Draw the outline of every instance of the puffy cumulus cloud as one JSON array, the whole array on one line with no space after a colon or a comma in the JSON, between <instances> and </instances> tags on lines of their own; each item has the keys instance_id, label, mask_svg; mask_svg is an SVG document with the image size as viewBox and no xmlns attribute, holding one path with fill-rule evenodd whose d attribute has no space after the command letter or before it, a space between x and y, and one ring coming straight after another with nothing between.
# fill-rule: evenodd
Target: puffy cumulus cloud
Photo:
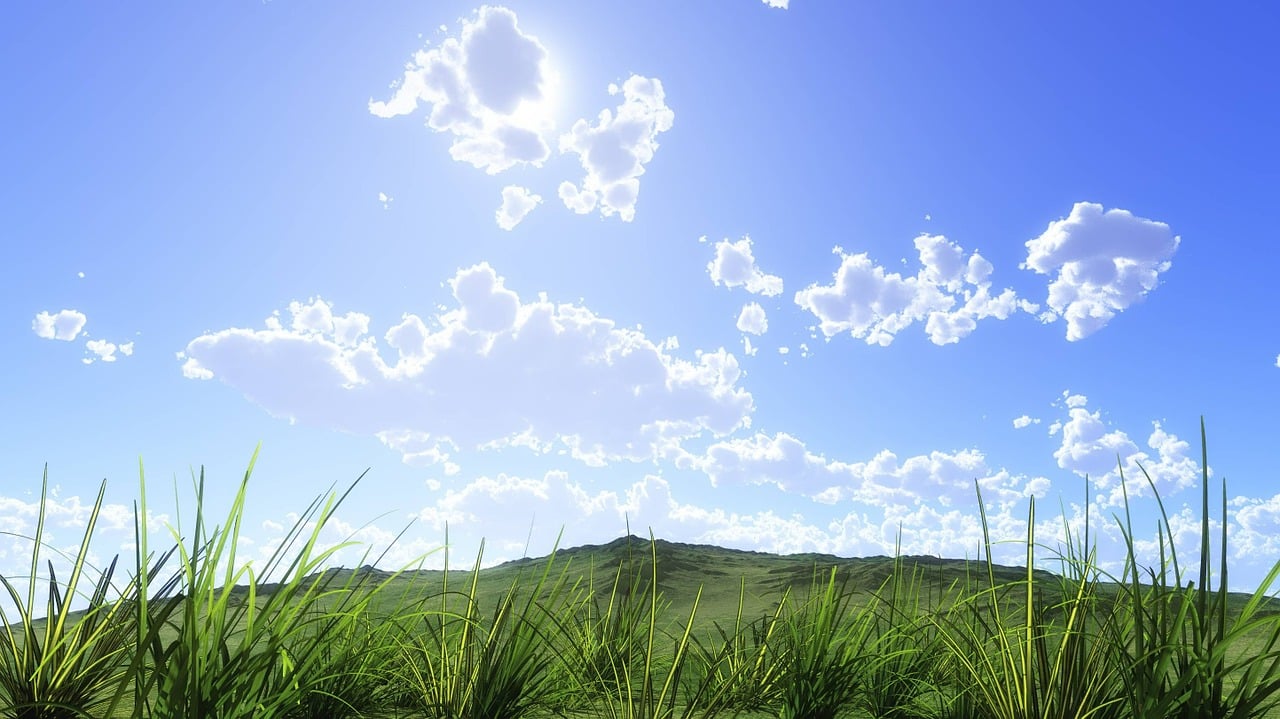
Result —
<instances>
[{"instance_id":1,"label":"puffy cumulus cloud","mask_svg":"<svg viewBox=\"0 0 1280 719\"><path fill-rule=\"evenodd\" d=\"M667 479L651 475L609 488L597 488L554 470L537 479L506 475L482 477L443 493L417 511L418 520L438 531L448 527L451 537L484 537L491 544L521 546L530 535L548 540L562 532L561 546L607 541L628 531L642 535L650 528L657 537L671 541L709 543L740 549L778 553L823 552L848 556L890 554L901 536L903 553L951 556L973 555L981 541L981 524L971 508L940 509L896 505L886 508L863 507L851 512L815 504L811 513L764 511L746 513L679 500ZM994 540L1025 537L1024 509L1009 511L992 507L989 518ZM1007 561L1020 560L1018 548L1009 549Z\"/></svg>"},{"instance_id":2,"label":"puffy cumulus cloud","mask_svg":"<svg viewBox=\"0 0 1280 719\"><path fill-rule=\"evenodd\" d=\"M744 305L741 310L735 326L740 331L756 335L763 335L768 329L767 316L764 309L757 303L753 302Z\"/></svg>"},{"instance_id":3,"label":"puffy cumulus cloud","mask_svg":"<svg viewBox=\"0 0 1280 719\"><path fill-rule=\"evenodd\" d=\"M352 329L343 337L324 318L333 315L331 305L319 299L290 305L291 322L268 321L266 329L229 328L192 339L181 356L185 377L221 380L276 416L360 434L376 435L408 457L429 461L432 447L443 441L460 448L519 445L541 450L554 446L584 462L598 464L621 458L641 460L667 453L682 440L708 432L721 436L749 424L753 397L738 384L742 374L735 356L721 349L685 359L671 355L672 343L652 341L638 330L621 328L581 306L540 300L524 303L486 263L458 271L449 283L456 305L426 319L408 312L382 336L386 347ZM366 326L365 315L348 313L359 330Z\"/></svg>"},{"instance_id":4,"label":"puffy cumulus cloud","mask_svg":"<svg viewBox=\"0 0 1280 719\"><path fill-rule=\"evenodd\" d=\"M1040 424L1040 418L1024 414L1020 417L1013 418L1013 429L1024 429L1034 424Z\"/></svg>"},{"instance_id":5,"label":"puffy cumulus cloud","mask_svg":"<svg viewBox=\"0 0 1280 719\"><path fill-rule=\"evenodd\" d=\"M838 247L833 251L843 259L830 285L813 285L796 293L795 302L818 318L821 331L828 338L845 332L870 344L889 346L899 332L916 323L923 321L931 342L938 345L955 343L975 330L978 321L987 318L1006 319L1018 310L1034 313L1039 307L1017 297L1012 288L993 295L989 279L993 266L976 251L966 257L963 249L943 236L921 235L914 242L922 267L916 275L905 277L873 263L866 254L848 254Z\"/></svg>"},{"instance_id":6,"label":"puffy cumulus cloud","mask_svg":"<svg viewBox=\"0 0 1280 719\"><path fill-rule=\"evenodd\" d=\"M542 197L532 193L526 188L510 184L502 189L502 204L495 213L496 222L501 229L510 231L522 221L536 206L542 202Z\"/></svg>"},{"instance_id":7,"label":"puffy cumulus cloud","mask_svg":"<svg viewBox=\"0 0 1280 719\"><path fill-rule=\"evenodd\" d=\"M752 241L748 236L731 243L727 238L715 244L715 257L707 266L707 271L714 284L731 288L742 286L749 292L770 297L780 295L783 291L783 279L777 276L764 273L756 264L752 249Z\"/></svg>"},{"instance_id":8,"label":"puffy cumulus cloud","mask_svg":"<svg viewBox=\"0 0 1280 719\"><path fill-rule=\"evenodd\" d=\"M1114 507L1123 505L1125 491L1132 498L1150 495L1150 490L1144 472L1149 475L1162 495L1169 496L1194 485L1201 474L1200 463L1193 457L1189 443L1164 430L1160 422L1154 422L1146 445L1151 452L1143 450L1122 430L1112 428L1102 419L1100 411L1090 412L1083 395L1071 395L1067 401L1068 418L1060 424L1061 444L1053 453L1059 467L1083 477L1087 476L1100 493L1099 501L1105 506ZM1122 471L1124 478L1123 487L1120 481Z\"/></svg>"},{"instance_id":9,"label":"puffy cumulus cloud","mask_svg":"<svg viewBox=\"0 0 1280 719\"><path fill-rule=\"evenodd\" d=\"M68 341L73 341L79 336L87 322L87 317L79 311L68 309L64 309L54 314L44 311L39 312L32 322L32 329L40 338Z\"/></svg>"},{"instance_id":10,"label":"puffy cumulus cloud","mask_svg":"<svg viewBox=\"0 0 1280 719\"><path fill-rule=\"evenodd\" d=\"M58 577L68 577L72 570L72 558L78 554L85 529L93 513L94 497L90 496L86 502L78 496L61 497L55 488L43 501L45 522L40 553L42 575L46 574L46 562L51 562ZM38 496L25 499L0 494L0 573L12 582L20 594L25 591L34 549L32 541L42 506ZM122 553L132 557L132 551L124 552L123 543L133 541L133 509L127 505L107 502L100 507L94 537L87 552L89 580L96 580L95 568L107 566L103 559ZM0 598L0 610L12 617L15 607L7 594Z\"/></svg>"},{"instance_id":11,"label":"puffy cumulus cloud","mask_svg":"<svg viewBox=\"0 0 1280 719\"><path fill-rule=\"evenodd\" d=\"M470 525L526 527L539 513L559 529L562 525L568 535L564 539L570 543L596 541L601 538L623 536L629 521L635 527L660 524L666 519L673 504L668 483L659 477L648 476L621 491L607 490L593 491L572 479L564 471L551 471L538 480L501 474L496 477L480 477L457 489L447 490L444 495L418 512L417 517L437 529L458 527L465 531Z\"/></svg>"},{"instance_id":12,"label":"puffy cumulus cloud","mask_svg":"<svg viewBox=\"0 0 1280 719\"><path fill-rule=\"evenodd\" d=\"M620 86L612 83L608 89L610 95L622 94L624 100L612 111L605 109L600 112L594 125L581 118L559 140L561 152L576 153L586 174L581 183L563 182L559 189L559 195L568 208L579 214L589 213L598 206L602 215L607 217L617 213L624 222L633 221L640 185L639 179L658 148L657 136L673 127L675 113L666 105L663 87L659 80L632 75Z\"/></svg>"},{"instance_id":13,"label":"puffy cumulus cloud","mask_svg":"<svg viewBox=\"0 0 1280 719\"><path fill-rule=\"evenodd\" d=\"M47 529L56 530L60 528L75 530L55 539L60 542L79 539L92 514L93 504L92 498L87 503L78 496L61 498L52 493L44 502ZM33 535L41 504L38 498L31 501L0 495L0 531L18 535ZM104 503L97 519L99 531L133 531L133 511L128 505Z\"/></svg>"},{"instance_id":14,"label":"puffy cumulus cloud","mask_svg":"<svg viewBox=\"0 0 1280 719\"><path fill-rule=\"evenodd\" d=\"M1104 210L1101 204L1078 202L1068 217L1050 223L1043 234L1025 243L1029 254L1022 267L1044 275L1055 275L1048 287L1048 310L1043 317L1050 321L1063 317L1067 324L1066 338L1070 341L1080 340L1102 328L1118 313L1125 310L1157 287L1160 274L1168 270L1180 241L1165 223L1140 218L1123 209Z\"/></svg>"},{"instance_id":15,"label":"puffy cumulus cloud","mask_svg":"<svg viewBox=\"0 0 1280 719\"><path fill-rule=\"evenodd\" d=\"M1050 487L1047 479L1014 475L1004 469L996 470L988 466L984 454L974 448L952 453L937 451L900 460L892 451L884 450L868 461L852 463L829 459L809 451L803 442L788 433L767 434L757 433L751 436L727 439L712 444L701 457L683 453L676 461L679 467L703 471L714 485L753 485L768 484L830 504L847 501L874 507L911 506L932 503L942 507L971 506L976 502L975 481L988 502L1002 505L1021 501L1030 496L1043 496Z\"/></svg>"},{"instance_id":16,"label":"puffy cumulus cloud","mask_svg":"<svg viewBox=\"0 0 1280 719\"><path fill-rule=\"evenodd\" d=\"M1280 554L1280 494L1265 499L1238 497L1233 500L1235 525L1229 539L1234 545L1234 554L1240 558L1274 557Z\"/></svg>"},{"instance_id":17,"label":"puffy cumulus cloud","mask_svg":"<svg viewBox=\"0 0 1280 719\"><path fill-rule=\"evenodd\" d=\"M103 340L95 339L86 341L86 352L91 355L83 359L84 364L91 364L95 361L99 360L103 362L115 362L117 358L116 353L119 352L121 356L132 356L134 346L133 342L124 343L119 345Z\"/></svg>"},{"instance_id":18,"label":"puffy cumulus cloud","mask_svg":"<svg viewBox=\"0 0 1280 719\"><path fill-rule=\"evenodd\" d=\"M484 6L462 24L460 37L446 39L439 47L417 52L388 101L369 101L369 112L386 119L415 112L420 102L431 105L426 124L432 130L454 134L450 155L494 175L518 164L541 166L551 153L545 137L553 130L549 117L550 95L555 79L548 66L548 52L536 37L524 33L518 25L516 13L504 7Z\"/></svg>"}]
</instances>

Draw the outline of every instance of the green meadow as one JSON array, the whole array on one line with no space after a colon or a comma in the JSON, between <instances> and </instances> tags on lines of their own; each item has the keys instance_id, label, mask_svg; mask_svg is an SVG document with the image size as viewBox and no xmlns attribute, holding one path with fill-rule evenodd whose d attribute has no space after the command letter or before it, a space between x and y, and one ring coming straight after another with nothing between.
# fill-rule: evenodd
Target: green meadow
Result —
<instances>
[{"instance_id":1,"label":"green meadow","mask_svg":"<svg viewBox=\"0 0 1280 719\"><path fill-rule=\"evenodd\" d=\"M196 503L167 546L150 546L146 532L135 526L135 553L97 569L87 562L96 521L87 524L79 552L55 568L39 516L28 576L2 579L10 606L0 638L0 716L22 719L126 717L175 719L405 717L437 719L767 717L822 719L841 717L976 719L1141 718L1220 719L1273 716L1280 699L1280 605L1269 598L1280 564L1252 595L1226 592L1228 536L1210 554L1210 518L1225 516L1227 493L1203 476L1201 552L1193 564L1180 563L1162 506L1160 557L1154 566L1138 565L1128 512L1116 518L1126 538L1128 561L1115 573L1103 572L1096 561L1098 527L1066 527L1067 546L1044 546L1031 534L1023 539L1026 561L1019 567L995 564L989 538L983 555L970 560L907 556L847 559L815 554L781 556L627 536L604 545L547 549L548 555L481 569L483 556L445 557L444 571L381 568L371 549L359 569L327 569L340 546L321 546L320 531L351 491L322 495L305 508L272 557L249 563L237 544L251 482L252 461L232 505L219 511L203 502L203 473L196 478ZM136 503L136 517L147 517L145 480ZM1039 510L1032 499L1025 508L1031 528Z\"/></svg>"}]
</instances>

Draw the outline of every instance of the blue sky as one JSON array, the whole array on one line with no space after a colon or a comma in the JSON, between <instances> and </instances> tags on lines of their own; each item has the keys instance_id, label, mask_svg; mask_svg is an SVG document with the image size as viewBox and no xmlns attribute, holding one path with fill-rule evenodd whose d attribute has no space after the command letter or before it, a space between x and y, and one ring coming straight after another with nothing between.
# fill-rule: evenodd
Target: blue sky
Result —
<instances>
[{"instance_id":1,"label":"blue sky","mask_svg":"<svg viewBox=\"0 0 1280 719\"><path fill-rule=\"evenodd\" d=\"M54 544L73 544L97 483L106 477L110 507L97 550L105 557L128 544L141 457L152 494L168 497L204 465L212 511L224 507L259 441L263 448L250 488L247 557L260 556L313 495L370 470L327 536L380 543L413 519L393 562L453 541L466 554L485 536L488 561L548 552L562 529L564 545L607 541L625 530L749 549L865 555L904 552L973 557L980 537L973 483L981 483L998 539L1024 536L1028 498L1039 497L1043 537L1080 518L1087 474L1104 558L1115 556L1119 464L1130 478L1144 465L1162 491L1188 559L1198 543L1199 416L1207 418L1212 474L1229 482L1234 582L1251 587L1280 555L1280 503L1272 461L1280 383L1269 207L1280 185L1271 7L1208 14L1197 5L797 3L788 8L745 0L689 4L246 3L137 7L22 7L0 31L0 80L8 100L3 132L0 397L7 419L0 437L0 530L29 533L44 464L54 485ZM1131 485L1140 535L1154 538L1153 504L1143 482ZM0 552L0 568L22 568L24 549L12 538ZM160 501L155 529L178 515Z\"/></svg>"}]
</instances>

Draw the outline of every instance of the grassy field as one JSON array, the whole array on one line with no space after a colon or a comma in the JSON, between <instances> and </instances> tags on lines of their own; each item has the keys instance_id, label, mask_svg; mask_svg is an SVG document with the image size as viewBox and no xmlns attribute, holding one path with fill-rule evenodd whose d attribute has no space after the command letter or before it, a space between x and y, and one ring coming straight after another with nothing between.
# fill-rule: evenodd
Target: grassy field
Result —
<instances>
[{"instance_id":1,"label":"grassy field","mask_svg":"<svg viewBox=\"0 0 1280 719\"><path fill-rule=\"evenodd\" d=\"M140 531L134 560L93 572L84 561L95 527L90 521L78 556L66 576L41 575L44 515L39 516L26 592L7 576L1 583L19 614L0 618L0 716L27 719L103 717L340 719L359 716L455 719L559 716L619 719L735 716L822 719L841 717L1020 719L1062 717L1220 719L1271 716L1280 700L1280 608L1268 596L1280 566L1254 594L1228 594L1210 586L1226 569L1226 535L1217 558L1208 553L1209 511L1225 511L1227 494L1212 502L1207 476L1202 487L1203 549L1198 565L1181 567L1169 540L1156 567L1137 567L1133 557L1115 577L1097 570L1086 526L1077 545L1059 548L1060 574L1031 569L1046 551L1027 535L1024 567L999 566L986 557L972 561L905 556L844 559L826 555L773 555L631 537L480 569L480 556L444 571L363 568L322 570L337 548L320 548L316 537L346 495L321 496L306 508L272 559L252 572L235 551L252 463L234 503L214 521L206 515L200 478L194 516L185 518L183 542L152 552ZM138 513L146 513L145 483L141 485Z\"/></svg>"}]
</instances>

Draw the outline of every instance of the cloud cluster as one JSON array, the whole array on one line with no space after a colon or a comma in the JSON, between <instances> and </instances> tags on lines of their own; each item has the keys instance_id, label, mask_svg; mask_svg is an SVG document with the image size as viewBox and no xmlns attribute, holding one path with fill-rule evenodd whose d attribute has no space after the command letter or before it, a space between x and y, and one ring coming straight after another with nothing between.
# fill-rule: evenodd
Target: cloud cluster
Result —
<instances>
[{"instance_id":1,"label":"cloud cluster","mask_svg":"<svg viewBox=\"0 0 1280 719\"><path fill-rule=\"evenodd\" d=\"M99 360L103 362L113 362L117 359L116 354L117 350L122 356L129 356L133 354L134 342L118 344L102 340L96 339L86 341L86 350L93 355L82 360L83 364L91 364L95 361Z\"/></svg>"},{"instance_id":2,"label":"cloud cluster","mask_svg":"<svg viewBox=\"0 0 1280 719\"><path fill-rule=\"evenodd\" d=\"M32 329L38 337L48 339L66 341L74 341L80 334L87 322L87 316L76 310L64 309L54 314L44 311L39 312L32 322Z\"/></svg>"},{"instance_id":3,"label":"cloud cluster","mask_svg":"<svg viewBox=\"0 0 1280 719\"><path fill-rule=\"evenodd\" d=\"M801 494L823 503L855 502L859 505L886 508L931 503L942 507L973 506L977 500L973 486L976 479L986 501L999 504L1021 501L1027 497L1043 495L1050 487L1046 478L1029 478L989 467L983 454L975 449L952 452L937 451L900 460L892 451L884 450L868 461L851 463L830 459L809 451L803 442L788 433L767 434L757 433L748 437L736 437L715 442L702 456L682 455L678 461L681 467L703 471L714 485L774 485L785 491Z\"/></svg>"},{"instance_id":4,"label":"cloud cluster","mask_svg":"<svg viewBox=\"0 0 1280 719\"><path fill-rule=\"evenodd\" d=\"M1150 453L1139 448L1125 431L1109 428L1098 411L1089 412L1086 396L1068 395L1066 402L1068 420L1058 424L1062 441L1053 454L1058 466L1083 477L1087 476L1100 495L1099 500L1103 506L1116 507L1123 505L1125 491L1131 498L1151 495L1146 476L1150 476L1162 496L1170 496L1183 489L1194 486L1201 473L1200 463L1193 457L1189 443L1164 430L1160 422L1155 422L1146 443ZM1121 472L1124 477L1123 486L1120 481Z\"/></svg>"},{"instance_id":5,"label":"cloud cluster","mask_svg":"<svg viewBox=\"0 0 1280 719\"><path fill-rule=\"evenodd\" d=\"M943 345L957 342L975 330L978 321L987 318L1006 319L1016 311L1036 312L1039 307L1017 297L1011 288L993 296L989 279L993 266L976 251L966 257L962 248L943 236L925 234L914 240L922 267L916 275L904 277L872 262L866 254L848 254L838 247L834 250L842 259L830 285L813 285L796 293L795 302L819 319L819 327L827 339L845 332L870 344L889 346L899 332L918 322L925 322L925 329L934 344Z\"/></svg>"},{"instance_id":6,"label":"cloud cluster","mask_svg":"<svg viewBox=\"0 0 1280 719\"><path fill-rule=\"evenodd\" d=\"M597 206L602 215L607 217L616 213L625 223L633 220L640 187L639 179L658 148L657 136L673 127L675 113L665 104L665 95L661 81L632 74L621 87L612 83L608 89L610 95L622 94L624 100L613 111L602 109L594 125L581 118L559 140L561 152L578 154L585 176L579 184L566 181L559 186L558 194L568 208L579 214L591 213Z\"/></svg>"},{"instance_id":7,"label":"cloud cluster","mask_svg":"<svg viewBox=\"0 0 1280 719\"><path fill-rule=\"evenodd\" d=\"M521 163L540 167L551 153L545 138L551 127L547 119L548 93L554 81L548 66L548 53L536 37L521 32L513 11L502 7L484 6L470 19L463 21L460 37L447 39L437 48L417 52L388 101L369 101L368 110L377 117L390 118L415 112L420 102L431 106L426 125L433 130L454 134L450 155L494 175Z\"/></svg>"},{"instance_id":8,"label":"cloud cluster","mask_svg":"<svg viewBox=\"0 0 1280 719\"><path fill-rule=\"evenodd\" d=\"M457 306L425 319L408 312L382 336L395 358L389 362L376 339L367 335L369 317L353 312L340 321L324 299L290 305L291 326L272 316L265 329L230 328L193 338L182 355L186 377L222 380L276 416L381 438L406 457L447 462L447 446L465 449L519 446L543 453L556 449L583 462L597 465L620 459L645 460L671 452L682 440L703 434L724 435L749 424L753 397L737 383L742 375L735 357L722 349L684 359L671 355L672 343L651 341L641 331L623 328L581 306L538 300L524 303L486 263L459 271L449 282Z\"/></svg>"},{"instance_id":9,"label":"cloud cluster","mask_svg":"<svg viewBox=\"0 0 1280 719\"><path fill-rule=\"evenodd\" d=\"M752 240L748 237L744 237L732 243L727 238L715 244L715 257L707 266L707 271L713 283L718 286L732 287L743 287L749 292L770 297L780 295L783 291L783 281L781 277L765 273L757 266L752 249Z\"/></svg>"},{"instance_id":10,"label":"cloud cluster","mask_svg":"<svg viewBox=\"0 0 1280 719\"><path fill-rule=\"evenodd\" d=\"M76 310L64 309L56 313L44 311L39 312L32 321L32 330L40 338L70 342L80 337L86 338L85 347L85 355L82 359L83 364L90 365L97 361L108 362L115 362L119 356L132 356L134 348L134 342L115 343L100 339L89 339L89 334L83 330L87 323L86 315Z\"/></svg>"},{"instance_id":11,"label":"cloud cluster","mask_svg":"<svg viewBox=\"0 0 1280 719\"><path fill-rule=\"evenodd\" d=\"M1165 223L1140 218L1123 209L1104 210L1101 204L1078 202L1067 218L1051 222L1040 236L1027 242L1028 257L1022 267L1044 275L1055 275L1048 287L1048 310L1043 317L1048 320L1064 318L1067 324L1066 338L1070 341L1080 340L1102 328L1118 313L1125 310L1157 287L1160 275L1169 269L1180 240Z\"/></svg>"},{"instance_id":12,"label":"cloud cluster","mask_svg":"<svg viewBox=\"0 0 1280 719\"><path fill-rule=\"evenodd\" d=\"M542 197L521 186L509 185L502 190L502 204L495 213L496 222L500 228L509 231L521 222L536 206L542 202Z\"/></svg>"}]
</instances>

